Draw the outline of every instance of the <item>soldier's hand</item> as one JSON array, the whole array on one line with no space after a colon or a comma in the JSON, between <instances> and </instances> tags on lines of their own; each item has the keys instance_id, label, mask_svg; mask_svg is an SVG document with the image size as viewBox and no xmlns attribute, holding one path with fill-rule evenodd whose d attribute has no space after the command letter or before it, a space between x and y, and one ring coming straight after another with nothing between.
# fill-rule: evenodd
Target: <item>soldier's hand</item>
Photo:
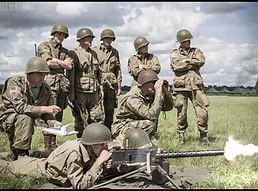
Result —
<instances>
[{"instance_id":1,"label":"soldier's hand","mask_svg":"<svg viewBox=\"0 0 258 191\"><path fill-rule=\"evenodd\" d=\"M103 100L104 98L104 91L102 90L100 90L100 95L99 93L100 100Z\"/></svg>"},{"instance_id":2,"label":"soldier's hand","mask_svg":"<svg viewBox=\"0 0 258 191\"><path fill-rule=\"evenodd\" d=\"M162 87L164 80L163 79L159 79L159 81L158 79L154 85L155 92L156 96L161 96L162 88Z\"/></svg>"},{"instance_id":3,"label":"soldier's hand","mask_svg":"<svg viewBox=\"0 0 258 191\"><path fill-rule=\"evenodd\" d=\"M112 154L112 153L104 149L104 151L103 149L96 161L97 162L100 164L102 164L108 160L109 160Z\"/></svg>"},{"instance_id":4,"label":"soldier's hand","mask_svg":"<svg viewBox=\"0 0 258 191\"><path fill-rule=\"evenodd\" d=\"M118 88L117 91L117 96L120 96L121 92L121 88Z\"/></svg>"},{"instance_id":5,"label":"soldier's hand","mask_svg":"<svg viewBox=\"0 0 258 191\"><path fill-rule=\"evenodd\" d=\"M62 123L58 121L57 121L54 123L54 127L61 127L62 125Z\"/></svg>"},{"instance_id":6,"label":"soldier's hand","mask_svg":"<svg viewBox=\"0 0 258 191\"><path fill-rule=\"evenodd\" d=\"M73 60L70 58L66 58L64 61L64 67L63 65L64 69L71 70L73 66Z\"/></svg>"},{"instance_id":7,"label":"soldier's hand","mask_svg":"<svg viewBox=\"0 0 258 191\"><path fill-rule=\"evenodd\" d=\"M41 111L42 113L55 114L61 111L61 108L55 105L50 105L52 106L41 106Z\"/></svg>"},{"instance_id":8,"label":"soldier's hand","mask_svg":"<svg viewBox=\"0 0 258 191\"><path fill-rule=\"evenodd\" d=\"M112 166L112 159L107 160L104 164L105 164L106 169L110 169Z\"/></svg>"}]
</instances>

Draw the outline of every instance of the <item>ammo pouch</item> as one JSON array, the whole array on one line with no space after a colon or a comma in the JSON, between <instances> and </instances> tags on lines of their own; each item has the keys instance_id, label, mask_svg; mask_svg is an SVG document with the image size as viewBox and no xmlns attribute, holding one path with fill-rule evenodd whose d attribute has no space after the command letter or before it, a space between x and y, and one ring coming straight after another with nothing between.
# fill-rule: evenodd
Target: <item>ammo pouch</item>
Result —
<instances>
[{"instance_id":1,"label":"ammo pouch","mask_svg":"<svg viewBox=\"0 0 258 191\"><path fill-rule=\"evenodd\" d=\"M105 117L103 108L102 104L102 100L100 100L90 111L90 116L91 120L93 120L95 122L102 122L103 124L104 120L104 116Z\"/></svg>"},{"instance_id":2,"label":"ammo pouch","mask_svg":"<svg viewBox=\"0 0 258 191\"><path fill-rule=\"evenodd\" d=\"M106 85L112 89L117 88L117 80L115 74L111 72L106 72L108 73L103 72L102 75L102 81L103 85Z\"/></svg>"},{"instance_id":3,"label":"ammo pouch","mask_svg":"<svg viewBox=\"0 0 258 191\"><path fill-rule=\"evenodd\" d=\"M175 77L173 82L173 86L176 88L184 88L185 86L185 75L180 76L182 77Z\"/></svg>"},{"instance_id":4,"label":"ammo pouch","mask_svg":"<svg viewBox=\"0 0 258 191\"><path fill-rule=\"evenodd\" d=\"M161 111L168 111L172 110L174 105L173 102L172 96L170 92L169 91L169 85L167 81L164 81L162 88L162 93L163 91L164 98L163 98L164 100Z\"/></svg>"},{"instance_id":5,"label":"ammo pouch","mask_svg":"<svg viewBox=\"0 0 258 191\"><path fill-rule=\"evenodd\" d=\"M59 81L60 79L60 90L63 92L69 92L70 84L69 79L68 81L67 77L62 74L63 75L58 75L60 76Z\"/></svg>"}]
</instances>

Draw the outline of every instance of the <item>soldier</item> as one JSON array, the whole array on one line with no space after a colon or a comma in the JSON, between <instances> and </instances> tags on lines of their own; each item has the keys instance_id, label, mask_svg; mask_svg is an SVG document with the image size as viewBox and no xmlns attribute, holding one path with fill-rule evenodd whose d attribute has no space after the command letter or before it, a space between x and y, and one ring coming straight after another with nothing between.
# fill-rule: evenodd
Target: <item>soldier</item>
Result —
<instances>
[{"instance_id":1,"label":"soldier","mask_svg":"<svg viewBox=\"0 0 258 191\"><path fill-rule=\"evenodd\" d=\"M185 29L182 29L177 32L177 41L181 44L179 48L174 50L170 53L171 65L171 69L175 74L174 79L173 90L173 94L174 105L177 109L177 113L178 125L177 130L179 134L179 142L183 144L185 141L185 137L184 135L188 126L187 115L188 97L193 104L197 119L197 126L200 133L200 138L203 143L208 144L210 143L208 136L208 112L207 108L209 105L209 100L204 93L203 88L203 79L200 73L200 69L205 63L205 57L203 53L200 49L191 47L190 48L191 40L193 37L189 31Z\"/></svg>"},{"instance_id":2,"label":"soldier","mask_svg":"<svg viewBox=\"0 0 258 191\"><path fill-rule=\"evenodd\" d=\"M112 41L115 41L116 38L114 32L110 29L104 29L101 33L100 41L101 40L102 41L101 45L93 48L96 52L97 53L99 62L102 69L102 76L104 95L104 100L103 105L104 103L105 118L104 123L111 131L111 126L113 122L114 110L117 106L117 98L121 93L122 74L121 70L119 57L119 53L115 48L111 46Z\"/></svg>"},{"instance_id":3,"label":"soldier","mask_svg":"<svg viewBox=\"0 0 258 191\"><path fill-rule=\"evenodd\" d=\"M49 126L51 127L63 125L55 119L54 115L61 111L61 108L55 105L51 105L51 90L48 84L45 83L44 80L45 75L50 72L49 68L45 60L41 58L37 57L32 57L27 63L25 73L27 75L21 76L14 76L7 79L3 87L2 103L0 106L0 124L2 124L3 129L1 130L8 134L10 142L10 148L12 152L10 156L12 160L16 160L19 156L28 155L31 148L32 136L34 132L34 124L36 118L40 118Z\"/></svg>"},{"instance_id":4,"label":"soldier","mask_svg":"<svg viewBox=\"0 0 258 191\"><path fill-rule=\"evenodd\" d=\"M151 69L143 70L139 73L138 80L138 85L133 87L122 99L119 107L119 111L117 115L116 114L116 119L112 125L111 132L113 137L121 144L123 143L124 136L128 130L134 127L142 129L147 132L151 139L157 132L157 124L158 120L164 101L164 93L162 90L164 80L158 78L157 74Z\"/></svg>"},{"instance_id":5,"label":"soldier","mask_svg":"<svg viewBox=\"0 0 258 191\"><path fill-rule=\"evenodd\" d=\"M149 41L144 37L137 37L134 41L134 45L135 49L137 52L137 54L130 57L128 61L128 69L129 73L133 78L132 85L131 83L131 88L136 84L139 72L144 69L152 69L157 73L155 74L159 74L161 67L157 57L155 55L151 54L148 53L148 49Z\"/></svg>"},{"instance_id":6,"label":"soldier","mask_svg":"<svg viewBox=\"0 0 258 191\"><path fill-rule=\"evenodd\" d=\"M76 137L81 138L83 130L88 124L95 122L103 123L104 119L104 113L100 103L104 96L102 82L101 83L102 74L96 52L91 49L92 42L95 37L92 32L89 28L80 28L77 33L77 40L79 43L79 47L75 48L73 53L74 63L74 80L75 100L74 98L75 105L78 105L80 111L86 120L83 120L81 116L78 112L73 112L73 116L75 117L75 130L79 132ZM92 117L94 116L98 116L98 118Z\"/></svg>"},{"instance_id":7,"label":"soldier","mask_svg":"<svg viewBox=\"0 0 258 191\"><path fill-rule=\"evenodd\" d=\"M111 135L109 129L103 125L98 123L92 123L85 128L81 139L70 140L64 143L57 148L46 158L39 159L31 157L21 157L16 161L11 162L0 160L0 175L11 175L22 174L36 176L36 177L45 176L49 182L62 187L69 187L71 186L75 189L83 189L91 187L101 176L103 171L103 167L110 168L111 164L103 165L110 158L111 154L107 149L107 144L111 139Z\"/></svg>"},{"instance_id":8,"label":"soldier","mask_svg":"<svg viewBox=\"0 0 258 191\"><path fill-rule=\"evenodd\" d=\"M61 108L61 112L56 115L56 119L61 122L63 115L63 111L67 106L67 96L71 102L74 96L73 86L70 86L70 82L73 78L69 72L72 68L73 62L69 54L69 50L63 47L62 48L62 43L64 39L65 39L69 36L68 29L65 25L61 24L56 24L52 29L51 34L52 38L48 41L40 43L38 47L38 56L46 60L48 65L50 69L50 73L45 78L46 82L50 85L53 96L53 103ZM56 142L56 136L51 134L44 133L44 144L46 150L52 150L57 147Z\"/></svg>"}]
</instances>

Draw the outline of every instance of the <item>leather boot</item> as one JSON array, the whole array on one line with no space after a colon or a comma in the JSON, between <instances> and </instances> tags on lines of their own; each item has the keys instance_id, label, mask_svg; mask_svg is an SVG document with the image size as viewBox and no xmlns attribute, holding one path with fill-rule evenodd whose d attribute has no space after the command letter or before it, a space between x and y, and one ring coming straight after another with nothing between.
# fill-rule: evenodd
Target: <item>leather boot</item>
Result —
<instances>
[{"instance_id":1,"label":"leather boot","mask_svg":"<svg viewBox=\"0 0 258 191\"><path fill-rule=\"evenodd\" d=\"M51 134L51 147L52 151L58 147L56 143L56 135Z\"/></svg>"},{"instance_id":2,"label":"leather boot","mask_svg":"<svg viewBox=\"0 0 258 191\"><path fill-rule=\"evenodd\" d=\"M203 145L210 145L211 142L210 141L208 137L208 133L206 132L200 132L200 140Z\"/></svg>"},{"instance_id":3,"label":"leather boot","mask_svg":"<svg viewBox=\"0 0 258 191\"><path fill-rule=\"evenodd\" d=\"M51 135L49 134L44 134L44 149L48 151L52 150L51 149Z\"/></svg>"},{"instance_id":4,"label":"leather boot","mask_svg":"<svg viewBox=\"0 0 258 191\"><path fill-rule=\"evenodd\" d=\"M179 142L180 144L184 144L185 142L185 138L184 133L179 133Z\"/></svg>"}]
</instances>

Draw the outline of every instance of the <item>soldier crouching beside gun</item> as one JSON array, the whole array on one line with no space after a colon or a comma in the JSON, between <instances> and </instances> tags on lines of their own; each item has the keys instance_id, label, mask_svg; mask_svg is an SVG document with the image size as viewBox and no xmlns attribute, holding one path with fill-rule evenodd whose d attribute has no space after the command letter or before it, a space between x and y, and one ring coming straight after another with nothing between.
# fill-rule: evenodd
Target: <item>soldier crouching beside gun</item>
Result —
<instances>
[{"instance_id":1,"label":"soldier crouching beside gun","mask_svg":"<svg viewBox=\"0 0 258 191\"><path fill-rule=\"evenodd\" d=\"M116 119L112 125L111 131L113 138L117 140L121 145L123 142L124 136L128 130L134 127L140 128L147 132L150 137L151 138L157 135L157 131L158 119L161 111L167 111L172 110L173 106L172 98L170 93L166 87L163 79L159 79L156 73L151 69L142 70L139 74L137 81L138 85L133 87L121 100L118 114L116 115Z\"/></svg>"},{"instance_id":2,"label":"soldier crouching beside gun","mask_svg":"<svg viewBox=\"0 0 258 191\"><path fill-rule=\"evenodd\" d=\"M32 57L27 63L26 68L25 75L21 76L13 76L6 80L4 86L3 86L2 103L0 106L0 129L7 133L9 137L11 153L8 157L8 160L16 160L20 156L29 155L29 151L31 147L32 137L34 133L34 128L35 120L38 118L42 119L47 125L47 126L56 127L63 125L53 116L62 110L57 105L51 105L51 90L48 84L45 83L44 80L45 75L50 72L47 62L43 59L38 57Z\"/></svg>"}]
</instances>

